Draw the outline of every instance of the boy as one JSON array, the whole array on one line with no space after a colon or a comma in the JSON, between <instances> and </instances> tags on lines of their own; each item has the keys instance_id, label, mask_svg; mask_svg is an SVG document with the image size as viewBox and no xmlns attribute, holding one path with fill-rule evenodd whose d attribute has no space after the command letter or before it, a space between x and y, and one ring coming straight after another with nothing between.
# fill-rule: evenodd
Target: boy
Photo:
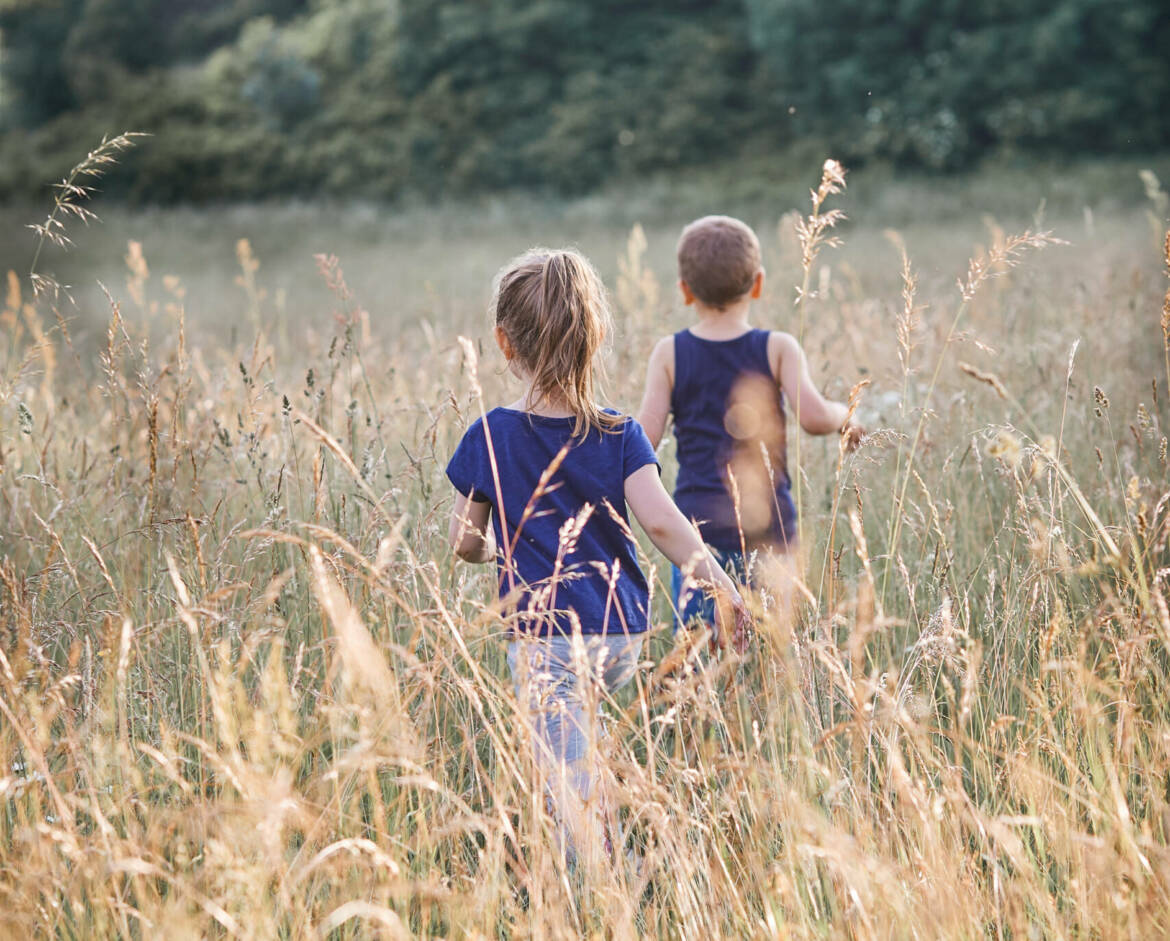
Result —
<instances>
[{"instance_id":1,"label":"boy","mask_svg":"<svg viewBox=\"0 0 1170 941\"><path fill-rule=\"evenodd\" d=\"M706 216L684 228L677 249L680 288L686 305L695 307L695 324L657 342L650 357L644 398L637 417L656 449L664 433L668 417L673 415L679 464L675 501L684 514L697 523L703 539L726 568L748 581L751 555L768 549L785 561L796 548L797 525L786 461L785 398L796 412L800 427L810 434L843 433L854 447L863 432L848 423L848 406L824 398L812 383L803 350L791 334L752 328L749 322L750 305L761 296L765 276L757 236L744 222L725 216ZM713 624L711 603L684 581L684 572L673 568L672 587L680 624L697 618Z\"/></svg>"}]
</instances>

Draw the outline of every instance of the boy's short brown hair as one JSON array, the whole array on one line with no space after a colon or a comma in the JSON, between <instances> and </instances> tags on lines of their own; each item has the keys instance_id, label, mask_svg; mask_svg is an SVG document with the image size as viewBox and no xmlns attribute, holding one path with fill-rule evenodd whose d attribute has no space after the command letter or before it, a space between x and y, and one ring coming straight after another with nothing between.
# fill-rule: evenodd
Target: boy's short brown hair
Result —
<instances>
[{"instance_id":1,"label":"boy's short brown hair","mask_svg":"<svg viewBox=\"0 0 1170 941\"><path fill-rule=\"evenodd\" d=\"M679 275L696 298L706 305L721 309L750 291L755 277L762 267L759 241L750 227L733 217L711 215L699 219L684 227L677 248Z\"/></svg>"}]
</instances>

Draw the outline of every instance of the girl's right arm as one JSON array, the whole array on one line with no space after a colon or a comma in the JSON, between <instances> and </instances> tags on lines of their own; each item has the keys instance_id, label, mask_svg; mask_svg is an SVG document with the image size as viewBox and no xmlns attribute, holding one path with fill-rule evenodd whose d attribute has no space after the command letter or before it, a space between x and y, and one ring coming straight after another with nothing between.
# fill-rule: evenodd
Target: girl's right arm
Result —
<instances>
[{"instance_id":1,"label":"girl's right arm","mask_svg":"<svg viewBox=\"0 0 1170 941\"><path fill-rule=\"evenodd\" d=\"M493 539L487 529L491 503L473 500L458 491L449 524L449 542L456 555L462 560L475 563L491 562L495 557L496 552Z\"/></svg>"},{"instance_id":2,"label":"girl's right arm","mask_svg":"<svg viewBox=\"0 0 1170 941\"><path fill-rule=\"evenodd\" d=\"M735 584L715 559L695 529L676 505L663 485L656 464L646 464L626 478L624 488L626 501L638 522L655 546L675 565L685 571L689 570L695 579L711 584L738 608L743 608L743 603Z\"/></svg>"}]
</instances>

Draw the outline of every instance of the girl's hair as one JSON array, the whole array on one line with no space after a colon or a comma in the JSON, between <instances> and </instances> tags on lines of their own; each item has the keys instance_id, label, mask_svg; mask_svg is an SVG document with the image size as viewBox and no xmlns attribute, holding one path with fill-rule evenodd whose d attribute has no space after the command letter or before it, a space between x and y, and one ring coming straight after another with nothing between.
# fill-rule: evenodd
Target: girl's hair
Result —
<instances>
[{"instance_id":1,"label":"girl's hair","mask_svg":"<svg viewBox=\"0 0 1170 941\"><path fill-rule=\"evenodd\" d=\"M577 416L573 434L578 437L592 428L611 431L622 419L603 410L595 398L595 357L613 326L604 286L590 262L576 250L534 248L515 258L497 274L490 311L497 326L502 329L531 380L533 389L541 400L562 403Z\"/></svg>"}]
</instances>

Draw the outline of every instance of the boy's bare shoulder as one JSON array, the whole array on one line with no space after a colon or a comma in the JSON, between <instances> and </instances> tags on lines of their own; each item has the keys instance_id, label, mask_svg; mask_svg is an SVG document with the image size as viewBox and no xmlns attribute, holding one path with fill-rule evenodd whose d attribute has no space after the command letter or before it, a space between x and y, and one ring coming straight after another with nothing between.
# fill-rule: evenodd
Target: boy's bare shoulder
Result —
<instances>
[{"instance_id":1,"label":"boy's bare shoulder","mask_svg":"<svg viewBox=\"0 0 1170 941\"><path fill-rule=\"evenodd\" d=\"M795 337L787 332L774 330L770 332L767 349L769 361L775 370L785 357L799 356L801 349L799 343Z\"/></svg>"},{"instance_id":2,"label":"boy's bare shoulder","mask_svg":"<svg viewBox=\"0 0 1170 941\"><path fill-rule=\"evenodd\" d=\"M651 355L663 355L668 352L672 352L674 345L674 335L670 334L662 337L655 343Z\"/></svg>"},{"instance_id":3,"label":"boy's bare shoulder","mask_svg":"<svg viewBox=\"0 0 1170 941\"><path fill-rule=\"evenodd\" d=\"M651 351L649 359L649 367L664 369L673 378L674 366L674 335L667 335L657 341Z\"/></svg>"}]
</instances>

